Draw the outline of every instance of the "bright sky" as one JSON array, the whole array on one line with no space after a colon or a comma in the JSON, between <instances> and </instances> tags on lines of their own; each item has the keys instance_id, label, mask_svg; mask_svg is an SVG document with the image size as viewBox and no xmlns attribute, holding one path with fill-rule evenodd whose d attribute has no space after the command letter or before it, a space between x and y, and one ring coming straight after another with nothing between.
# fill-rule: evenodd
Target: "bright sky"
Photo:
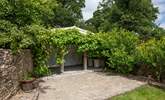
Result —
<instances>
[{"instance_id":1,"label":"bright sky","mask_svg":"<svg viewBox=\"0 0 165 100\"><path fill-rule=\"evenodd\" d=\"M100 0L86 0L86 6L83 10L83 15L85 20L86 20L92 17L93 16L93 12L96 10L99 3L99 1L102 1ZM154 5L157 7L159 7L160 15L159 13L158 18L156 22L158 24L160 24L160 26L165 28L165 0L153 0Z\"/></svg>"}]
</instances>

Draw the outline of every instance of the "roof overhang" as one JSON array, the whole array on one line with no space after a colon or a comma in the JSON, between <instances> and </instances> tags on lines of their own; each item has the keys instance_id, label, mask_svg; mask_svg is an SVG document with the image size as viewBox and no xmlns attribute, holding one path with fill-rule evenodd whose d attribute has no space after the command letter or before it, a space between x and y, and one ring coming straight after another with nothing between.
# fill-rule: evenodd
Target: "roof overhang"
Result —
<instances>
[{"instance_id":1,"label":"roof overhang","mask_svg":"<svg viewBox=\"0 0 165 100\"><path fill-rule=\"evenodd\" d=\"M74 29L79 31L80 33L85 35L90 34L95 34L87 30L82 29L76 26L71 26L73 27L69 27L57 28L52 29L52 31L59 30L69 30Z\"/></svg>"}]
</instances>

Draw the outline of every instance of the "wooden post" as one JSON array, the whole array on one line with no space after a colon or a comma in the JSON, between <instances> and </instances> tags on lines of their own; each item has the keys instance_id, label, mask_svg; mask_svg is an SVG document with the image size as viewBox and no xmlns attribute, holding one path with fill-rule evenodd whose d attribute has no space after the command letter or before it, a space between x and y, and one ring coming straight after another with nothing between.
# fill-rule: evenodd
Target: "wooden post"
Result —
<instances>
[{"instance_id":1,"label":"wooden post","mask_svg":"<svg viewBox=\"0 0 165 100\"><path fill-rule=\"evenodd\" d=\"M84 70L87 70L87 52L84 52L83 60Z\"/></svg>"}]
</instances>

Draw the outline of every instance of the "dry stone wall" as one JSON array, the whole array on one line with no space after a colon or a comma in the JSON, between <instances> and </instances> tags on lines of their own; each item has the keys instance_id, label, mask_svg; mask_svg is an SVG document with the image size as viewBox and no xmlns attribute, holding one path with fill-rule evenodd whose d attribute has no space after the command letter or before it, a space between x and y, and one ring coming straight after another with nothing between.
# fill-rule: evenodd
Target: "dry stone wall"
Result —
<instances>
[{"instance_id":1,"label":"dry stone wall","mask_svg":"<svg viewBox=\"0 0 165 100\"><path fill-rule=\"evenodd\" d=\"M6 100L11 96L16 93L19 88L20 88L19 85L19 80L21 80L26 73L27 75L27 72L31 72L33 68L32 57L30 50L23 50L22 52L15 55L12 54L11 50L4 49L0 49L0 100Z\"/></svg>"}]
</instances>

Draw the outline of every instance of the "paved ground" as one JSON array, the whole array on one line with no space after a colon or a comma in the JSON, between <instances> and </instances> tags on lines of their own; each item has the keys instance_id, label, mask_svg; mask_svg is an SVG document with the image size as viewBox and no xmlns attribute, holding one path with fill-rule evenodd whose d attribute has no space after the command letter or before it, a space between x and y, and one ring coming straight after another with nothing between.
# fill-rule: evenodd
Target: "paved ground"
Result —
<instances>
[{"instance_id":1,"label":"paved ground","mask_svg":"<svg viewBox=\"0 0 165 100\"><path fill-rule=\"evenodd\" d=\"M23 99L26 96L30 94L25 94L23 95L21 94L23 97L20 99L20 95L13 98L12 100L30 100L34 100L33 96L38 96L38 100L103 100L108 98L119 94L124 92L129 91L138 87L145 84L144 82L136 81L138 80L133 80L123 77L116 75L107 75L103 73L94 72L90 71L74 71L76 72L71 71L73 72L68 72L61 75L54 75L47 77L43 78L44 82L40 83L40 85L39 94L32 92L30 98Z\"/></svg>"}]
</instances>

